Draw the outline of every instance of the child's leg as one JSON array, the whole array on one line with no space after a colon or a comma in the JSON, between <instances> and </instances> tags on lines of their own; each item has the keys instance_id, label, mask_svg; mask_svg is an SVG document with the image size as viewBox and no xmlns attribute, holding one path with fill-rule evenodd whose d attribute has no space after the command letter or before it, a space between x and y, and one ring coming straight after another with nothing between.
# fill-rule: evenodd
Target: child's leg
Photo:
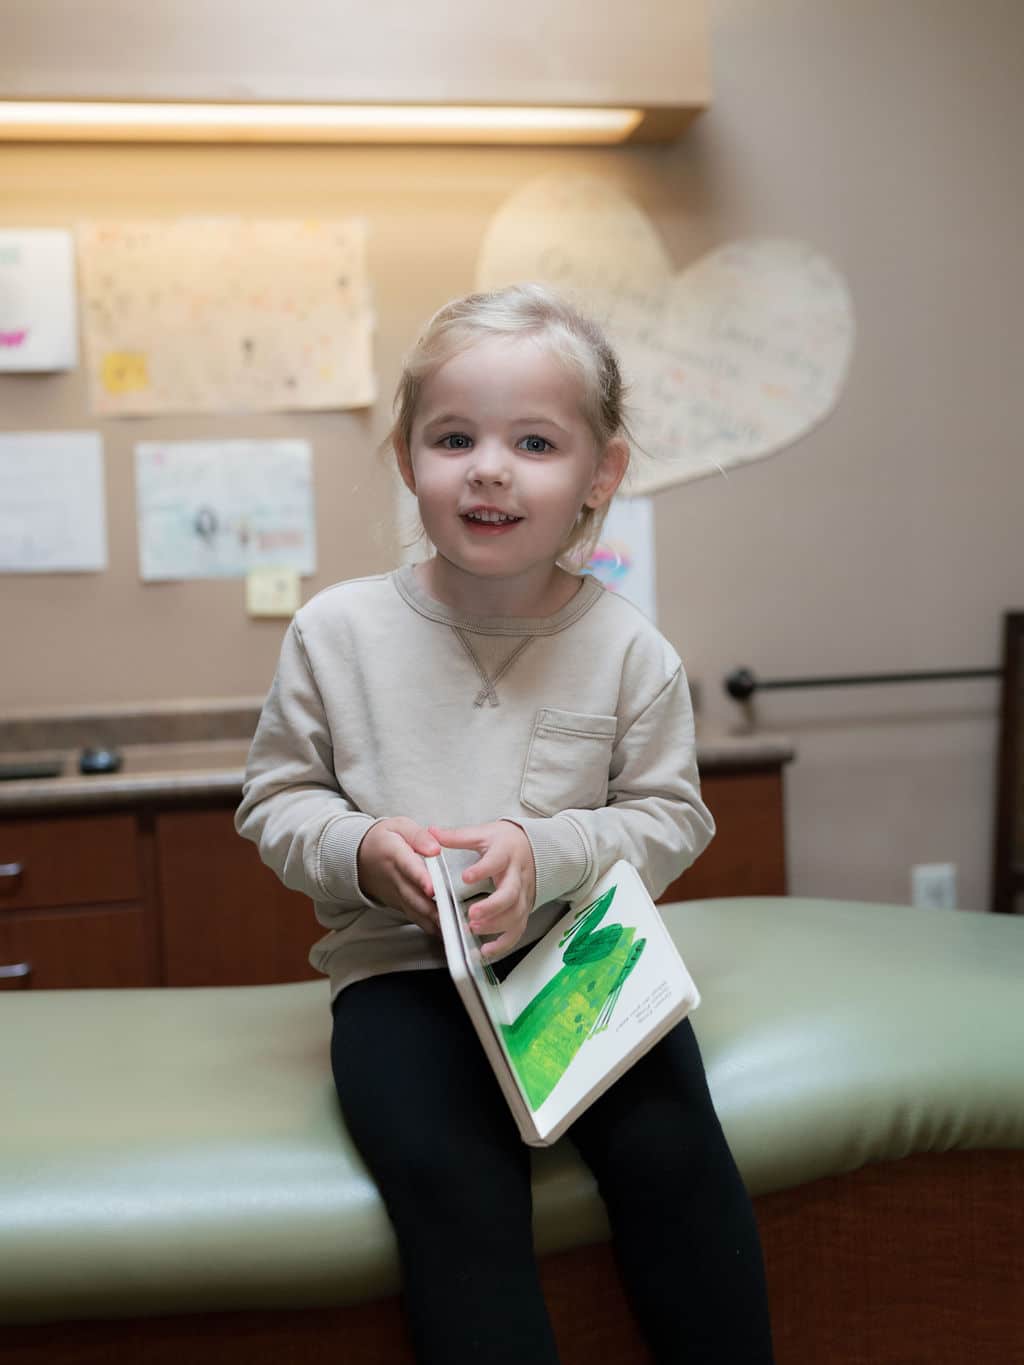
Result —
<instances>
[{"instance_id":1,"label":"child's leg","mask_svg":"<svg viewBox=\"0 0 1024 1365\"><path fill-rule=\"evenodd\" d=\"M529 1158L478 1040L446 970L394 973L353 984L335 1001L332 1060L335 1082L348 1128L378 1186L399 1239L407 1310L418 1359L436 1365L549 1365L557 1355L534 1261Z\"/></svg>"},{"instance_id":2,"label":"child's leg","mask_svg":"<svg viewBox=\"0 0 1024 1365\"><path fill-rule=\"evenodd\" d=\"M570 1135L594 1172L608 1208L616 1254L625 1286L644 1333L659 1363L686 1361L687 1365L768 1365L772 1358L767 1301L759 1236L751 1204L711 1103L697 1043L688 1020L681 1023L573 1124Z\"/></svg>"}]
</instances>

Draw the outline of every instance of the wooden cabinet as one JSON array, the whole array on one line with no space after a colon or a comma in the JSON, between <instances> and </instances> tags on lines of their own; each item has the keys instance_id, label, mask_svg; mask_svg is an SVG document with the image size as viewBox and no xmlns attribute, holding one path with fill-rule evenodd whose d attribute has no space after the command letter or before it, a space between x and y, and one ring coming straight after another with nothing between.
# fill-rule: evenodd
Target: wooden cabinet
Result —
<instances>
[{"instance_id":1,"label":"wooden cabinet","mask_svg":"<svg viewBox=\"0 0 1024 1365\"><path fill-rule=\"evenodd\" d=\"M702 795L716 822L716 836L697 862L668 888L661 898L661 903L717 897L785 895L787 891L782 767L755 768L709 773L702 777Z\"/></svg>"},{"instance_id":2,"label":"wooden cabinet","mask_svg":"<svg viewBox=\"0 0 1024 1365\"><path fill-rule=\"evenodd\" d=\"M176 986L272 983L319 976L306 960L310 946L324 931L315 919L310 898L285 888L273 872L261 862L256 847L235 834L232 809L164 811L156 816L157 867L161 906L161 934L165 985Z\"/></svg>"},{"instance_id":3,"label":"wooden cabinet","mask_svg":"<svg viewBox=\"0 0 1024 1365\"><path fill-rule=\"evenodd\" d=\"M286 889L233 826L235 799L226 795L203 803L163 805L158 800L106 813L0 819L0 989L137 986L203 986L283 982L317 977L306 956L321 932L308 897ZM786 894L782 762L745 768L733 766L703 773L703 793L718 825L717 837L696 864L666 891L663 901L722 896Z\"/></svg>"},{"instance_id":4,"label":"wooden cabinet","mask_svg":"<svg viewBox=\"0 0 1024 1365\"><path fill-rule=\"evenodd\" d=\"M160 984L153 962L143 908L131 905L101 909L79 907L0 916L0 982L0 989L39 989L100 987L136 987Z\"/></svg>"},{"instance_id":5,"label":"wooden cabinet","mask_svg":"<svg viewBox=\"0 0 1024 1365\"><path fill-rule=\"evenodd\" d=\"M136 843L136 821L130 813L95 816L75 816L5 821L0 826L0 906L4 911L92 903L131 901L139 899L140 885Z\"/></svg>"},{"instance_id":6,"label":"wooden cabinet","mask_svg":"<svg viewBox=\"0 0 1024 1365\"><path fill-rule=\"evenodd\" d=\"M0 989L145 986L159 983L151 905L147 906L136 817L126 813L0 821Z\"/></svg>"}]
</instances>

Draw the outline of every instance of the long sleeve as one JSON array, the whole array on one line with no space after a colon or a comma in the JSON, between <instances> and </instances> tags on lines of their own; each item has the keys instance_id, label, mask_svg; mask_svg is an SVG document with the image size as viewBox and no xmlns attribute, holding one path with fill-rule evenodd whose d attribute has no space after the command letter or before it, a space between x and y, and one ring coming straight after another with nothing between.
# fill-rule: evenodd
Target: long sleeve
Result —
<instances>
[{"instance_id":1,"label":"long sleeve","mask_svg":"<svg viewBox=\"0 0 1024 1365\"><path fill-rule=\"evenodd\" d=\"M537 872L536 906L577 893L585 895L617 858L634 864L654 898L699 857L715 833L713 817L701 798L696 761L693 714L685 673L680 665L656 695L633 718L613 748L606 805L597 809L568 809L548 818L515 818L532 842Z\"/></svg>"},{"instance_id":2,"label":"long sleeve","mask_svg":"<svg viewBox=\"0 0 1024 1365\"><path fill-rule=\"evenodd\" d=\"M505 817L523 827L531 841L538 873L535 909L588 890L618 857L632 861L655 894L691 863L710 838L714 825L700 798L689 697L678 654L638 609L586 577L571 602L547 618L466 617L423 593L410 566L394 573L349 580L321 590L299 609L283 640L278 668L252 743L236 826L286 885L307 895L326 934L311 950L310 961L331 978L332 993L377 972L444 967L443 946L396 907L371 901L359 885L357 853L366 831L382 818L404 816L423 826L462 827ZM526 928L528 941L543 933L547 915L539 913ZM491 681L491 691L481 698L481 669Z\"/></svg>"},{"instance_id":3,"label":"long sleeve","mask_svg":"<svg viewBox=\"0 0 1024 1365\"><path fill-rule=\"evenodd\" d=\"M334 767L332 742L323 702L305 650L299 625L293 620L285 636L275 679L263 709L250 751L241 803L235 815L236 831L257 844L261 857L288 887L302 892L319 902L330 902L346 910L372 905L358 885L356 857L360 841L375 819L357 810L339 786Z\"/></svg>"}]
</instances>

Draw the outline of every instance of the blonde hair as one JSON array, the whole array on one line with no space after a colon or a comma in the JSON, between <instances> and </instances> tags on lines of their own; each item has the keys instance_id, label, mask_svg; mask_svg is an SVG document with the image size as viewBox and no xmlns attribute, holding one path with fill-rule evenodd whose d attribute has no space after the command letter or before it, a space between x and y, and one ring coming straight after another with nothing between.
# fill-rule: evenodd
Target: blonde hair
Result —
<instances>
[{"instance_id":1,"label":"blonde hair","mask_svg":"<svg viewBox=\"0 0 1024 1365\"><path fill-rule=\"evenodd\" d=\"M400 460L402 451L410 448L413 423L424 385L442 365L481 339L532 337L549 346L553 354L579 379L582 394L581 411L602 454L613 437L623 437L628 448L630 437L624 410L625 391L617 358L598 325L547 286L526 282L490 292L475 292L450 302L433 315L404 361L394 400L394 423L382 446ZM584 564L597 543L607 512L607 505L597 509L584 506L560 555Z\"/></svg>"}]
</instances>

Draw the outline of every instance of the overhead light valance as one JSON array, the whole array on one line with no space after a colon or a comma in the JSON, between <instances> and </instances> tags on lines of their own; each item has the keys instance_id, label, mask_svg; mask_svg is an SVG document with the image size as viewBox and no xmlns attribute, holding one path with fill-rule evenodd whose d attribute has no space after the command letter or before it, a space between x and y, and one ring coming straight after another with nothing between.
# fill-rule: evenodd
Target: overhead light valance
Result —
<instances>
[{"instance_id":1,"label":"overhead light valance","mask_svg":"<svg viewBox=\"0 0 1024 1365\"><path fill-rule=\"evenodd\" d=\"M511 143L612 144L629 141L643 122L643 111L634 109L432 106L316 105L38 101L0 102L0 138L19 141L268 142L319 143Z\"/></svg>"},{"instance_id":2,"label":"overhead light valance","mask_svg":"<svg viewBox=\"0 0 1024 1365\"><path fill-rule=\"evenodd\" d=\"M292 0L285 6L266 0L152 0L132 8L117 0L8 0L0 58L0 140L172 141L605 143L670 140L710 101L706 0L635 0L629 5L590 0L452 0L442 5L400 0Z\"/></svg>"}]
</instances>

